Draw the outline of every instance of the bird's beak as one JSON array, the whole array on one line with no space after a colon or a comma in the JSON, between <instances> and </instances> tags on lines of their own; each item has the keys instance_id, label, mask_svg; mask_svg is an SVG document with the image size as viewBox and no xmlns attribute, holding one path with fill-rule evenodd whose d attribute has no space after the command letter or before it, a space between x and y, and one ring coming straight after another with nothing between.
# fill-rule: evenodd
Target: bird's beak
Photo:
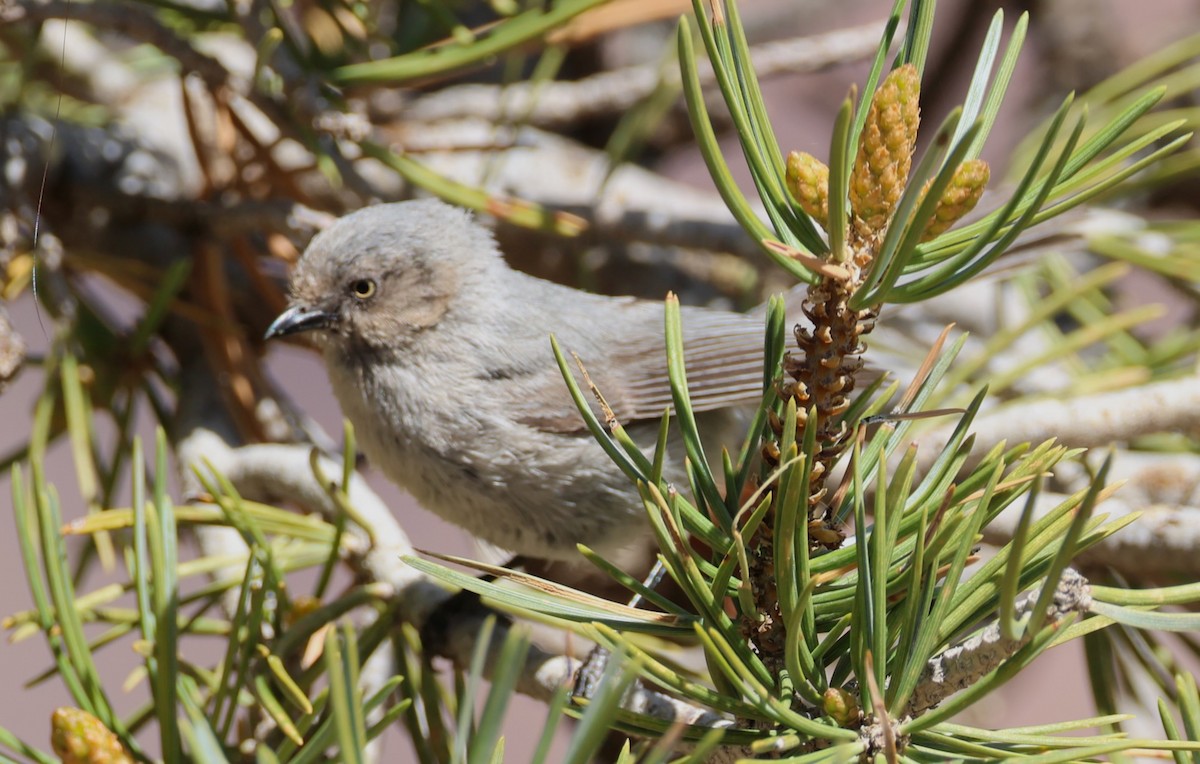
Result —
<instances>
[{"instance_id":1,"label":"bird's beak","mask_svg":"<svg viewBox=\"0 0 1200 764\"><path fill-rule=\"evenodd\" d=\"M268 328L264 336L266 340L301 332L330 327L334 322L336 317L333 313L304 305L295 305L290 307L277 317Z\"/></svg>"}]
</instances>

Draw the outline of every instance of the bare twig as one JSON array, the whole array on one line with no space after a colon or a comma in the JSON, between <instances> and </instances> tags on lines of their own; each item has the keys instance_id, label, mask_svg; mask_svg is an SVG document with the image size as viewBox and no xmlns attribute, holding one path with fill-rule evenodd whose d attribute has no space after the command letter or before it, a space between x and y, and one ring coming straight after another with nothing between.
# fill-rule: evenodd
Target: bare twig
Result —
<instances>
[{"instance_id":1,"label":"bare twig","mask_svg":"<svg viewBox=\"0 0 1200 764\"><path fill-rule=\"evenodd\" d=\"M401 146L415 145L423 150L422 161L439 173L465 184L477 184L486 170L490 173L489 192L535 201L575 213L589 222L588 235L598 240L648 243L742 254L765 261L758 244L748 237L716 193L699 190L630 164L612 169L608 155L557 135L526 127L515 134L512 148L501 153L454 150L456 146L485 144L496 137L496 127L485 120L468 119L435 126L405 124L396 136Z\"/></svg>"},{"instance_id":2,"label":"bare twig","mask_svg":"<svg viewBox=\"0 0 1200 764\"><path fill-rule=\"evenodd\" d=\"M1094 511L1111 522L1119 521L1135 514L1141 515L1136 521L1081 553L1076 559L1077 564L1086 568L1093 566L1115 570L1131 580L1145 580L1160 576L1176 576L1190 580L1200 575L1200 561L1195 550L1200 547L1200 507L1169 504L1135 504L1118 494L1099 503ZM998 546L1007 543L1015 533L1022 506L1015 504L1002 513L984 529L984 540ZM1062 494L1044 493L1038 497L1032 517L1035 521L1068 498Z\"/></svg>"},{"instance_id":3,"label":"bare twig","mask_svg":"<svg viewBox=\"0 0 1200 764\"><path fill-rule=\"evenodd\" d=\"M420 98L403 108L404 120L429 122L473 117L499 123L519 117L525 123L546 128L559 127L593 117L623 113L656 89L663 75L657 65L645 65L607 71L574 82L522 83L506 86L472 84L447 88ZM878 46L882 21L823 34L760 44L751 49L755 68L760 79L788 73L806 73L861 59L873 53ZM716 82L710 64L703 62L699 74L702 85L710 86ZM678 80L678 72L672 68L670 76Z\"/></svg>"},{"instance_id":4,"label":"bare twig","mask_svg":"<svg viewBox=\"0 0 1200 764\"><path fill-rule=\"evenodd\" d=\"M919 715L938 704L957 691L967 688L998 667L1031 639L1033 635L1027 633L1018 639L1007 639L1002 635L999 622L993 622L977 635L943 652L928 662L911 697L908 714ZM1090 605L1091 597L1088 581L1074 569L1068 568L1059 582L1053 601L1049 608L1045 625L1053 625L1071 613L1086 613ZM1029 614L1038 599L1039 592L1035 591L1018 598L1016 611L1018 618Z\"/></svg>"},{"instance_id":5,"label":"bare twig","mask_svg":"<svg viewBox=\"0 0 1200 764\"><path fill-rule=\"evenodd\" d=\"M1030 442L1037 443L1053 438L1070 447L1095 447L1128 440L1151 433L1187 431L1200 427L1200 377L1190 376L1185 378L1152 383L1117 391L1059 399L1020 401L979 416L971 429L980 443L995 443L1005 439L1010 443ZM922 457L928 463L934 459L952 434L953 426L943 426L921 437Z\"/></svg>"}]
</instances>

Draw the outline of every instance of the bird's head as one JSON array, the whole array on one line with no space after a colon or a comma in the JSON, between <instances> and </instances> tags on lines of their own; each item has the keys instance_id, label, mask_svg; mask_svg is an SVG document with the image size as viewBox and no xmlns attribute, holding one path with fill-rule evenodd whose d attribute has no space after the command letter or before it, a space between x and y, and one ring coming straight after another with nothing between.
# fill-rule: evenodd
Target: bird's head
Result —
<instances>
[{"instance_id":1,"label":"bird's head","mask_svg":"<svg viewBox=\"0 0 1200 764\"><path fill-rule=\"evenodd\" d=\"M423 332L436 328L451 311L466 308L476 284L484 284L496 264L502 264L490 233L473 221L468 212L435 200L421 200L369 207L343 217L314 238L293 271L288 308L276 318L266 332L266 339L306 332L323 348L375 350L404 350Z\"/></svg>"}]
</instances>

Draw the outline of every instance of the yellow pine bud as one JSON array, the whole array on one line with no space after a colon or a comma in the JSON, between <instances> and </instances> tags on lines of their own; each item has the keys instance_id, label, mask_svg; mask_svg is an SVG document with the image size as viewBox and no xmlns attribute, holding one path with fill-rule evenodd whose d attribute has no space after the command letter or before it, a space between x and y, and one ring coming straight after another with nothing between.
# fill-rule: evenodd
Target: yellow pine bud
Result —
<instances>
[{"instance_id":1,"label":"yellow pine bud","mask_svg":"<svg viewBox=\"0 0 1200 764\"><path fill-rule=\"evenodd\" d=\"M843 689L831 687L825 691L823 698L823 711L843 727L850 726L859 721L861 713L855 696Z\"/></svg>"},{"instance_id":2,"label":"yellow pine bud","mask_svg":"<svg viewBox=\"0 0 1200 764\"><path fill-rule=\"evenodd\" d=\"M51 738L52 748L65 764L133 764L133 759L115 734L105 727L98 718L80 709L64 707L53 711L51 722Z\"/></svg>"},{"instance_id":3,"label":"yellow pine bud","mask_svg":"<svg viewBox=\"0 0 1200 764\"><path fill-rule=\"evenodd\" d=\"M975 159L960 164L939 200L932 219L927 224L920 240L927 241L940 235L974 208L980 199L990 177L990 168L986 161Z\"/></svg>"},{"instance_id":4,"label":"yellow pine bud","mask_svg":"<svg viewBox=\"0 0 1200 764\"><path fill-rule=\"evenodd\" d=\"M786 163L786 184L793 197L804 211L824 228L828 228L828 192L829 168L813 156L805 152L792 151L788 156Z\"/></svg>"},{"instance_id":5,"label":"yellow pine bud","mask_svg":"<svg viewBox=\"0 0 1200 764\"><path fill-rule=\"evenodd\" d=\"M876 89L859 142L858 149L850 180L849 197L855 230L864 238L884 231L895 207L902 195L909 175L919 122L919 78L915 66L907 64L891 72Z\"/></svg>"},{"instance_id":6,"label":"yellow pine bud","mask_svg":"<svg viewBox=\"0 0 1200 764\"><path fill-rule=\"evenodd\" d=\"M287 624L291 625L300 619L308 615L321 607L322 603L320 599L310 596L297 596L292 600L290 609L285 619Z\"/></svg>"}]
</instances>

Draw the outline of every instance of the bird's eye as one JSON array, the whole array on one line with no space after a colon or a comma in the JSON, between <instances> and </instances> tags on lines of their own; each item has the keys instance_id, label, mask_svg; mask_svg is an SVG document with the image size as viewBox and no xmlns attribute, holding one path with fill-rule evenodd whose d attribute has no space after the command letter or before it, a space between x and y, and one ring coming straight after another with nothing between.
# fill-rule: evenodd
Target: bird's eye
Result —
<instances>
[{"instance_id":1,"label":"bird's eye","mask_svg":"<svg viewBox=\"0 0 1200 764\"><path fill-rule=\"evenodd\" d=\"M351 291L353 296L361 300L366 300L373 296L376 291L376 284L374 280L368 279L359 279L351 283Z\"/></svg>"}]
</instances>

